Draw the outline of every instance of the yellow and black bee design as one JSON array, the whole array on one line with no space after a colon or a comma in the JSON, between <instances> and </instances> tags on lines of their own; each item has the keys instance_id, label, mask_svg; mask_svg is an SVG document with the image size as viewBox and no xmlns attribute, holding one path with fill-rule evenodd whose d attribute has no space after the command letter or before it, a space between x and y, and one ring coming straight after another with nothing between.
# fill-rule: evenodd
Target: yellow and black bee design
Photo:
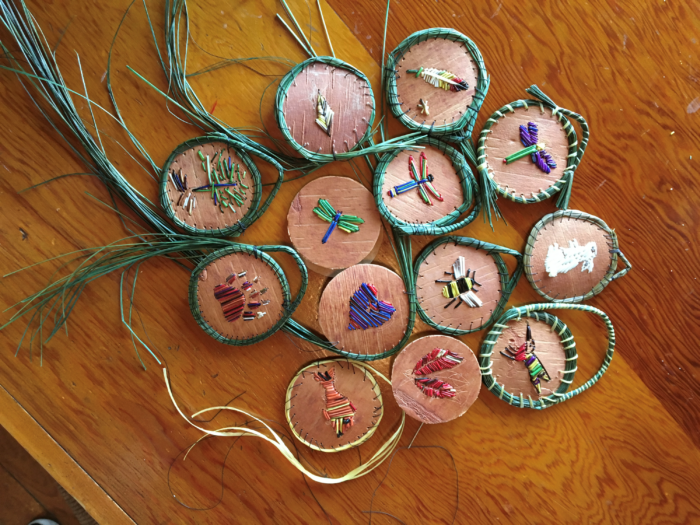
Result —
<instances>
[{"instance_id":1,"label":"yellow and black bee design","mask_svg":"<svg viewBox=\"0 0 700 525\"><path fill-rule=\"evenodd\" d=\"M443 288L442 293L445 298L451 299L444 308L446 308L459 299L456 308L465 302L468 306L475 308L482 306L483 302L476 296L477 291L476 286L482 285L475 280L476 269L472 274L470 269L465 270L466 265L464 257L460 256L453 265L453 272L445 272L445 274L453 276L455 280L436 280L435 283L447 283Z\"/></svg>"}]
</instances>

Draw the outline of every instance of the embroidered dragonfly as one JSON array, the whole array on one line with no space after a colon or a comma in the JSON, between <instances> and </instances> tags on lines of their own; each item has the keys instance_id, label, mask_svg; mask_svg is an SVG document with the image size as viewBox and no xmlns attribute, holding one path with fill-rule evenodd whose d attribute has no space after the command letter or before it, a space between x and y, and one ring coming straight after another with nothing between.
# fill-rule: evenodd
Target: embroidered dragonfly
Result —
<instances>
[{"instance_id":1,"label":"embroidered dragonfly","mask_svg":"<svg viewBox=\"0 0 700 525\"><path fill-rule=\"evenodd\" d=\"M549 382L551 378L539 359L535 354L535 342L532 338L530 325L528 323L526 334L526 342L521 345L516 351L512 351L509 347L506 347L507 354L502 351L500 353L504 356L512 360L522 362L526 365L530 377L530 381L537 391L538 394L541 394L541 380Z\"/></svg>"},{"instance_id":2,"label":"embroidered dragonfly","mask_svg":"<svg viewBox=\"0 0 700 525\"><path fill-rule=\"evenodd\" d=\"M525 148L505 158L502 162L509 164L530 154L533 163L535 163L540 170L548 174L557 167L556 163L548 152L544 149L547 145L538 142L538 129L537 124L528 121L528 126L520 125L520 138L521 142Z\"/></svg>"},{"instance_id":3,"label":"embroidered dragonfly","mask_svg":"<svg viewBox=\"0 0 700 525\"><path fill-rule=\"evenodd\" d=\"M433 187L432 183L434 179L432 175L428 173L428 168L427 159L423 151L420 155L421 168L419 172L415 164L413 156L409 156L408 162L409 164L409 174L413 180L407 182L397 186L387 192L390 197L394 197L401 194L416 188L421 196L425 203L432 206L433 204L428 192L434 196L439 202L444 200L440 193Z\"/></svg>"},{"instance_id":4,"label":"embroidered dragonfly","mask_svg":"<svg viewBox=\"0 0 700 525\"><path fill-rule=\"evenodd\" d=\"M358 225L364 223L364 220L354 215L343 215L341 211L336 211L326 199L319 199L318 206L313 208L313 212L321 219L331 224L321 242L326 243L336 226L341 230L347 233L353 233L358 232L360 228Z\"/></svg>"}]
</instances>

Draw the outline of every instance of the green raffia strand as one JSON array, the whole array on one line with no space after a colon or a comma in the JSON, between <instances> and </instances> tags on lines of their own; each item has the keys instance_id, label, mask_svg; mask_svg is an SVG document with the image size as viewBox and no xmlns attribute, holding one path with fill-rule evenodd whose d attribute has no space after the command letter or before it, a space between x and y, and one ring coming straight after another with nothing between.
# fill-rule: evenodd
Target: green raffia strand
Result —
<instances>
[{"instance_id":1,"label":"green raffia strand","mask_svg":"<svg viewBox=\"0 0 700 525\"><path fill-rule=\"evenodd\" d=\"M489 87L490 79L486 70L483 58L476 44L463 34L453 29L445 28L431 28L414 33L401 42L397 48L389 54L384 72L387 97L387 102L393 114L410 130L433 135L454 134L449 140L470 140L476 119ZM402 109L402 106L411 102L399 100L396 78L398 73L397 66L411 47L427 40L439 38L464 44L476 65L478 73L474 96L472 102L458 120L441 124L436 121L418 123L407 115L413 107Z\"/></svg>"},{"instance_id":2,"label":"green raffia strand","mask_svg":"<svg viewBox=\"0 0 700 525\"><path fill-rule=\"evenodd\" d=\"M98 140L93 137L74 106L71 95L76 95L84 99L90 107L94 106L104 112L119 123L157 173L158 169L134 135L130 133L122 121L100 106L91 101L86 95L73 91L66 86L51 49L23 0L19 4L22 8L7 0L0 0L0 20L10 33L25 59L23 62L15 58L4 43L0 42L6 58L10 59L14 69L0 65L0 69L8 70L16 73L20 82L29 91L24 79L35 88L40 96L32 99L51 126L86 166L90 172L96 175L107 187L110 192L118 197L135 213L142 219L163 233L176 233L174 229L164 220L156 206L129 184L109 160L101 146L100 131L95 127ZM57 115L57 121L63 123L78 142L79 146L74 145L60 129L48 111L38 103L41 97ZM23 64L29 64L26 70Z\"/></svg>"},{"instance_id":3,"label":"green raffia strand","mask_svg":"<svg viewBox=\"0 0 700 525\"><path fill-rule=\"evenodd\" d=\"M496 202L498 194L515 202L525 204L535 203L550 198L557 192L561 192L556 204L559 209L568 209L574 174L584 154L589 138L589 128L585 119L580 115L564 108L559 107L536 86L532 85L524 91L538 99L536 100L518 100L505 105L495 112L486 122L479 136L477 149L475 153L475 163L479 172L484 216L492 227L492 209L496 220L502 216ZM562 177L548 188L530 197L520 196L497 185L488 168L486 149L486 140L494 124L508 112L513 112L517 108L523 108L527 109L532 106L539 109L543 112L545 107L550 109L552 113L561 123L567 135L569 151L567 158L567 165L563 172ZM567 116L577 121L581 127L582 137L579 143L573 126Z\"/></svg>"},{"instance_id":4,"label":"green raffia strand","mask_svg":"<svg viewBox=\"0 0 700 525\"><path fill-rule=\"evenodd\" d=\"M214 252L199 262L196 268L192 271L189 288L189 303L192 314L199 326L209 335L216 340L223 343L236 346L242 346L254 344L263 341L286 325L301 301L306 291L308 284L308 272L301 258L295 250L285 246L254 246L229 243L231 245ZM200 284L199 276L206 267L215 261L233 253L243 253L251 255L265 263L273 270L281 285L283 299L282 303L283 313L271 328L265 332L246 339L228 338L216 331L205 319L201 311L197 292ZM268 252L273 252L285 253L293 257L300 271L302 279L301 287L295 298L291 297L290 287L283 270L275 260L269 256Z\"/></svg>"},{"instance_id":5,"label":"green raffia strand","mask_svg":"<svg viewBox=\"0 0 700 525\"><path fill-rule=\"evenodd\" d=\"M274 158L268 156L260 150L250 148L247 144L218 133L211 133L204 136L191 139L178 146L166 161L162 170L160 186L161 205L169 218L185 231L193 235L222 236L239 236L267 210L279 190L284 179L284 169ZM169 168L177 156L185 151L214 142L221 142L230 146L241 159L251 175L252 192L253 192L251 205L245 215L239 218L236 223L228 227L212 229L197 228L188 224L177 217L168 193ZM261 174L248 154L252 154L273 165L277 170L279 174L275 183L264 203L260 206L262 194L262 185ZM236 200L238 206L243 205Z\"/></svg>"},{"instance_id":6,"label":"green raffia strand","mask_svg":"<svg viewBox=\"0 0 700 525\"><path fill-rule=\"evenodd\" d=\"M484 329L494 321L502 312L511 294L521 277L523 269L523 256L518 252L508 248L471 238L452 236L448 236L437 239L425 247L415 262L413 271L415 276L414 289L417 284L417 278L420 272L420 267L426 258L441 247L446 248L448 244L452 243L456 245L471 247L477 250L483 250L494 259L497 267L501 288L501 296L489 319L478 328L463 330L458 327L443 326L437 323L424 311L419 301L417 305L419 316L426 324L439 331L448 335L460 336ZM500 254L512 255L517 261L517 265L513 275L509 276L508 269Z\"/></svg>"},{"instance_id":7,"label":"green raffia strand","mask_svg":"<svg viewBox=\"0 0 700 525\"><path fill-rule=\"evenodd\" d=\"M561 210L542 217L534 226L528 238L525 249L524 262L525 275L537 293L546 299L558 303L577 303L587 300L601 292L611 282L627 274L632 267L629 261L620 250L616 232L612 229L601 219L581 211L573 210ZM532 272L532 256L535 242L540 231L548 224L558 219L580 220L588 222L605 231L610 240L608 246L611 257L610 265L601 281L593 287L591 291L583 295L566 298L551 297L536 285L538 280ZM627 267L616 273L618 256L619 256Z\"/></svg>"},{"instance_id":8,"label":"green raffia strand","mask_svg":"<svg viewBox=\"0 0 700 525\"><path fill-rule=\"evenodd\" d=\"M541 410L568 400L590 388L599 380L608 368L612 360L615 344L615 334L613 325L608 316L599 309L585 305L561 304L533 304L508 310L493 326L482 345L479 360L483 382L487 388L505 402L517 407ZM498 384L493 376L491 356L498 351L496 347L499 338L509 321L514 320L519 320L524 317L546 322L558 334L562 341L566 356L566 363L562 382L555 392L548 396L542 396L537 400L533 400L528 394L525 398L521 392L517 395L505 391L502 385ZM585 383L571 392L567 392L568 388L572 384L577 367L577 357L576 347L573 336L567 325L546 311L556 309L584 311L599 316L605 324L608 332L608 346L602 366L594 376Z\"/></svg>"},{"instance_id":9,"label":"green raffia strand","mask_svg":"<svg viewBox=\"0 0 700 525\"><path fill-rule=\"evenodd\" d=\"M43 337L43 324L54 310L54 320L59 328L64 325L84 288L91 281L116 270L122 270L122 283L126 271L149 257L179 253L186 259L196 263L205 255L204 251L236 244L229 241L207 237L194 237L179 235L160 215L157 207L136 191L111 163L84 124L73 105L71 95L79 96L117 121L124 129L155 171L160 171L137 140L125 126L110 90L117 117L89 100L85 95L69 89L64 82L49 46L24 1L20 0L21 10L8 0L0 0L0 19L15 40L30 67L27 72L4 44L0 42L6 57L12 60L14 68L0 65L0 69L16 72L23 85L22 78L27 78L84 148L83 153L66 138L45 110L37 103L38 107L49 123L88 167L90 172L96 175L145 222L161 233L155 234L143 234L132 237L148 241L132 243L127 247L114 244L77 257L86 259L76 271L19 303L21 308L5 326L33 310L25 334L35 318L40 322L38 335L41 346L56 333L57 329L52 330L47 338ZM337 349L325 339L309 331L290 317L282 326L285 331L333 352L366 361L381 358L394 353L408 340L408 334L396 348L382 354L370 355L353 354ZM125 320L122 302L122 320L136 340L147 347L130 328L131 306L129 312L129 321ZM412 302L412 312L407 333L411 333L415 316L415 306ZM395 146L389 143L368 152L386 151ZM191 118L192 113L178 103L172 101ZM218 141L223 139L223 135L213 134L209 137ZM110 252L103 257L96 257L104 251ZM128 217L115 210L123 220ZM241 138L237 134L229 139ZM87 249L75 253L91 252ZM151 239L163 239L159 243ZM111 253L114 248L119 253ZM262 156L258 150L255 155Z\"/></svg>"},{"instance_id":10,"label":"green raffia strand","mask_svg":"<svg viewBox=\"0 0 700 525\"><path fill-rule=\"evenodd\" d=\"M395 217L389 210L384 201L386 197L383 188L386 170L390 162L400 153L402 149L397 149L383 156L375 169L373 188L374 197L380 213L393 227L408 235L444 235L463 227L473 221L479 213L480 207L480 201L475 178L465 159L457 150L446 143L435 138L425 136L415 141L415 146L426 145L434 146L450 158L460 181L461 188L464 196L464 202L457 208L445 216L430 223L411 223ZM459 221L459 217L469 209L474 201L475 205L471 212L463 219ZM436 188L440 192L440 182L437 178L434 184Z\"/></svg>"}]
</instances>

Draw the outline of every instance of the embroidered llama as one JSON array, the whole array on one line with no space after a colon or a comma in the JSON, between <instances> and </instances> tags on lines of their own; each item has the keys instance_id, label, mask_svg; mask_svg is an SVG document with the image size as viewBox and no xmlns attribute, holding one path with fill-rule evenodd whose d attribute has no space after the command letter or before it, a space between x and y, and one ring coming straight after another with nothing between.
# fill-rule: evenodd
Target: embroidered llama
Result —
<instances>
[{"instance_id":1,"label":"embroidered llama","mask_svg":"<svg viewBox=\"0 0 700 525\"><path fill-rule=\"evenodd\" d=\"M597 255L597 246L595 242L591 241L584 246L580 246L575 238L574 239L569 242L569 248L560 247L557 243L549 246L548 252L545 261L545 269L550 277L555 277L561 273L566 273L573 269L580 263L582 263L581 272L586 271L591 272L594 267L594 259Z\"/></svg>"},{"instance_id":2,"label":"embroidered llama","mask_svg":"<svg viewBox=\"0 0 700 525\"><path fill-rule=\"evenodd\" d=\"M324 373L319 372L314 374L314 379L322 385L325 390L326 408L322 411L325 418L331 421L337 437L341 437L354 423L354 416L356 412L355 406L344 396L337 391L335 385L335 369L331 368L330 370Z\"/></svg>"}]
</instances>

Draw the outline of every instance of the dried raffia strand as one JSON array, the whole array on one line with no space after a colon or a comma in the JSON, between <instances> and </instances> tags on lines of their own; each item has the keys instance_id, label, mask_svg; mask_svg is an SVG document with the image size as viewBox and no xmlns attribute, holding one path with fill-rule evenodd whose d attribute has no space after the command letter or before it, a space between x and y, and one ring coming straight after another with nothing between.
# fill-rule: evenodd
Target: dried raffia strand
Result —
<instances>
[{"instance_id":1,"label":"dried raffia strand","mask_svg":"<svg viewBox=\"0 0 700 525\"><path fill-rule=\"evenodd\" d=\"M336 478L323 477L307 470L296 457L294 453L284 442L282 438L267 424L267 420L233 406L213 407L198 411L189 418L182 412L173 395L167 369L163 368L164 379L171 400L178 413L192 426L205 434L189 448L188 453L203 439L209 436L234 437L256 437L264 440L276 448L288 462L309 478L323 484L338 484L364 476L373 470L392 454L402 435L405 424L405 412L402 411L399 427L367 462L355 468L343 476ZM207 430L196 425L191 420L205 413L223 410L229 410L256 421L265 427L265 431L260 431L246 427L227 427L216 430ZM367 370L390 385L390 380L376 370L366 364L354 361L349 362L355 366ZM329 361L322 361L321 364Z\"/></svg>"}]
</instances>

